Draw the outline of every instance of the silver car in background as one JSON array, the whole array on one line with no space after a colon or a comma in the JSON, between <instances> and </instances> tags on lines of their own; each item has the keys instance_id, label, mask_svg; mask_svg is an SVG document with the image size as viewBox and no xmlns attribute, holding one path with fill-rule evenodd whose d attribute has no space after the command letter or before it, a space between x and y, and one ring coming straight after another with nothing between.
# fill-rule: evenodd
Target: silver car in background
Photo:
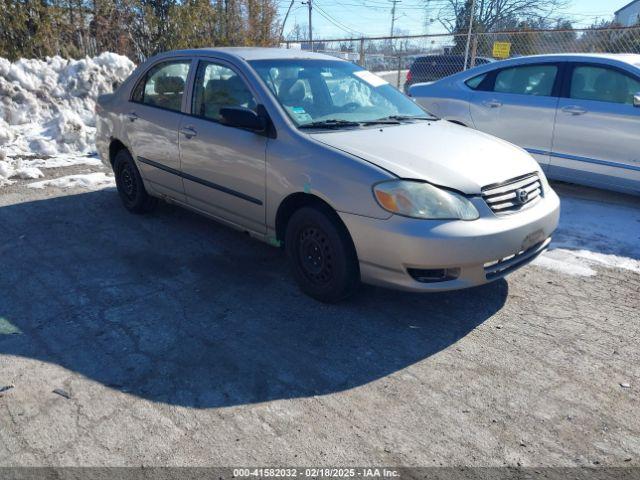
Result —
<instances>
[{"instance_id":1,"label":"silver car in background","mask_svg":"<svg viewBox=\"0 0 640 480\"><path fill-rule=\"evenodd\" d=\"M249 48L224 48L168 52L142 63L115 93L98 98L96 146L104 163L114 170L118 192L126 209L138 214L152 210L159 197L225 223L273 245L284 246L294 276L304 292L321 301L335 302L352 293L360 281L412 291L432 291L465 288L496 280L532 260L547 247L559 218L559 199L547 183L544 173L528 153L499 139L434 118L384 80L351 63L323 55L293 50Z\"/></svg>"},{"instance_id":2,"label":"silver car in background","mask_svg":"<svg viewBox=\"0 0 640 480\"><path fill-rule=\"evenodd\" d=\"M456 74L431 84L413 85L408 92L419 104L440 117L497 136L524 148L536 158L547 174L549 178L640 195L640 54L568 54L524 57L498 62Z\"/></svg>"}]
</instances>

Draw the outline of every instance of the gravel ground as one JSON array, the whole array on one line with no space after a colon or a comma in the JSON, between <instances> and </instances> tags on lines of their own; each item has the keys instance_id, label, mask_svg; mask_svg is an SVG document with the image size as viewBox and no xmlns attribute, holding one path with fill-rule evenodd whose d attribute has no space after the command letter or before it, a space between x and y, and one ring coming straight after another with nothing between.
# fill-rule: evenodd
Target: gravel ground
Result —
<instances>
[{"instance_id":1,"label":"gravel ground","mask_svg":"<svg viewBox=\"0 0 640 480\"><path fill-rule=\"evenodd\" d=\"M494 284L462 292L416 295L366 287L351 301L335 306L321 305L299 293L287 271L282 252L175 206L164 205L147 217L125 213L113 188L94 191L25 188L26 180L0 189L0 391L0 426L0 466L39 465L223 465L293 465L640 466L640 348L640 274L596 265L597 277L572 276L531 265ZM639 209L636 199L558 185L562 197L590 197ZM47 170L48 176L81 173L90 167Z\"/></svg>"}]
</instances>

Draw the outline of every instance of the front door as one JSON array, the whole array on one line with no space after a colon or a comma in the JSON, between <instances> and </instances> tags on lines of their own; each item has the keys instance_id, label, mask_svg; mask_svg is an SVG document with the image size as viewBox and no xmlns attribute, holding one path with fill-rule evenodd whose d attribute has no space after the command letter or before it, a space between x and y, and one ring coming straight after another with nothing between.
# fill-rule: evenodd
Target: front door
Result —
<instances>
[{"instance_id":1,"label":"front door","mask_svg":"<svg viewBox=\"0 0 640 480\"><path fill-rule=\"evenodd\" d=\"M229 107L242 107L255 110L258 106L255 97L242 77L229 65L221 61L199 60L197 69L190 108L190 115L184 116L180 128L180 146L182 174L188 203L194 207L261 234L266 231L265 213L266 137L244 129L227 126L221 122L220 108Z\"/></svg>"},{"instance_id":2,"label":"front door","mask_svg":"<svg viewBox=\"0 0 640 480\"><path fill-rule=\"evenodd\" d=\"M640 92L640 78L619 69L599 64L574 64L569 74L570 82L559 105L554 136L551 165L551 173L554 178L606 187L639 190L640 178L640 108L634 106L634 96Z\"/></svg>"},{"instance_id":3,"label":"front door","mask_svg":"<svg viewBox=\"0 0 640 480\"><path fill-rule=\"evenodd\" d=\"M125 116L126 130L130 147L142 176L151 188L159 194L168 196L184 202L184 191L182 179L179 174L180 168L180 161L178 143L178 132L183 115L181 111L185 88L192 59L178 59L159 63L151 67L141 79L134 89Z\"/></svg>"},{"instance_id":4,"label":"front door","mask_svg":"<svg viewBox=\"0 0 640 480\"><path fill-rule=\"evenodd\" d=\"M479 130L491 134L515 144L529 151L544 168L548 165L558 98L556 94L556 84L559 77L560 64L545 64L524 65L502 69L492 73L484 87L473 92L470 104L470 113L475 126Z\"/></svg>"}]
</instances>

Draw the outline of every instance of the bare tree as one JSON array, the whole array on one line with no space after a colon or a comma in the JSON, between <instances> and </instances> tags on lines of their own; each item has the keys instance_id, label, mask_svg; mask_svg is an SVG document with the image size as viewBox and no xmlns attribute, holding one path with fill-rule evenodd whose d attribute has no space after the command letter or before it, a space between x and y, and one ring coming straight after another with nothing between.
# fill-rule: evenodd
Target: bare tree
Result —
<instances>
[{"instance_id":1,"label":"bare tree","mask_svg":"<svg viewBox=\"0 0 640 480\"><path fill-rule=\"evenodd\" d=\"M474 22L480 31L493 31L512 28L524 21L529 22L549 18L563 8L567 7L570 2L566 0L475 0ZM444 0L443 5L438 14L438 20L450 33L460 33L463 25L468 25L471 4L471 0Z\"/></svg>"}]
</instances>

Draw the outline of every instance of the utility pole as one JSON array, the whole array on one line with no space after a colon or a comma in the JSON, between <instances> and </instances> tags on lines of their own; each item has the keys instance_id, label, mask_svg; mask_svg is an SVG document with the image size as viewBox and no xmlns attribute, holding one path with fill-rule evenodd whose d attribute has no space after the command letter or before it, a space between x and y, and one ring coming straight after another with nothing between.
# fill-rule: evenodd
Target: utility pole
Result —
<instances>
[{"instance_id":1,"label":"utility pole","mask_svg":"<svg viewBox=\"0 0 640 480\"><path fill-rule=\"evenodd\" d=\"M282 23L281 29L279 37L279 38L280 43L283 39L285 25L288 18L290 12L294 4L295 0L291 0L290 4L287 10L286 14Z\"/></svg>"},{"instance_id":2,"label":"utility pole","mask_svg":"<svg viewBox=\"0 0 640 480\"><path fill-rule=\"evenodd\" d=\"M431 0L426 0L425 5L425 12L426 10L425 17L425 34L429 34L429 28L431 24L433 21L430 17L430 4Z\"/></svg>"},{"instance_id":3,"label":"utility pole","mask_svg":"<svg viewBox=\"0 0 640 480\"><path fill-rule=\"evenodd\" d=\"M391 0L392 5L391 14L391 22L390 37L394 37L394 31L396 16L395 17L396 7L397 3L401 3L401 0Z\"/></svg>"},{"instance_id":4,"label":"utility pole","mask_svg":"<svg viewBox=\"0 0 640 480\"><path fill-rule=\"evenodd\" d=\"M474 15L475 13L475 0L471 0L470 14L469 17L469 25L466 44L465 53L464 70L467 70L468 66L469 54L470 44L472 32Z\"/></svg>"},{"instance_id":5,"label":"utility pole","mask_svg":"<svg viewBox=\"0 0 640 480\"><path fill-rule=\"evenodd\" d=\"M309 40L311 52L313 52L314 48L313 44L312 23L312 0L307 0L308 10L308 22L309 36Z\"/></svg>"}]
</instances>

